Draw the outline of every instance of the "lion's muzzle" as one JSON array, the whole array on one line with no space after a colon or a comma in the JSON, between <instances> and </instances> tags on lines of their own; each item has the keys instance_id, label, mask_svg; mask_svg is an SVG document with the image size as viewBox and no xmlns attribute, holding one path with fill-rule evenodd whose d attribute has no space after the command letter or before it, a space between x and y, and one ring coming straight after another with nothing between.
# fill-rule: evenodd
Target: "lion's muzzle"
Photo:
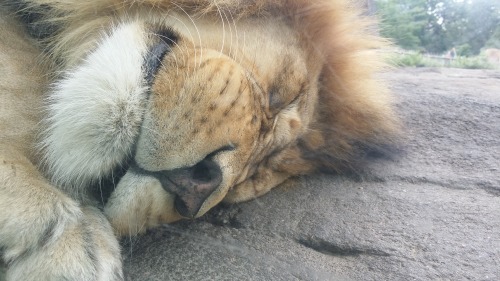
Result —
<instances>
[{"instance_id":1,"label":"lion's muzzle","mask_svg":"<svg viewBox=\"0 0 500 281\"><path fill-rule=\"evenodd\" d=\"M206 199L219 187L222 181L222 172L218 164L209 157L207 157L195 165L190 167L174 169L174 170L153 172L142 169L135 164L131 168L136 174L145 174L153 176L159 180L163 188L168 192L176 196L175 201L175 209L180 215L186 218L195 218Z\"/></svg>"},{"instance_id":2,"label":"lion's muzzle","mask_svg":"<svg viewBox=\"0 0 500 281\"><path fill-rule=\"evenodd\" d=\"M193 166L188 168L182 168L164 172L164 175L167 181L161 180L163 188L176 195L175 204L175 208L180 215L187 218L194 218L207 198L215 191L222 181L222 173L220 168L213 160L205 159Z\"/></svg>"}]
</instances>

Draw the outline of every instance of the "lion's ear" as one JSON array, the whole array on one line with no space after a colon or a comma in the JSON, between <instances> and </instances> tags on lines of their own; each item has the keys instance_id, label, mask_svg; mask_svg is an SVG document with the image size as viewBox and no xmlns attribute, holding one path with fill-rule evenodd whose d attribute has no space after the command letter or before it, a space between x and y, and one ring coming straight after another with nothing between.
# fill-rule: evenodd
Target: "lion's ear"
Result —
<instances>
[{"instance_id":1,"label":"lion's ear","mask_svg":"<svg viewBox=\"0 0 500 281\"><path fill-rule=\"evenodd\" d=\"M298 28L309 46L310 53L314 53L321 68L319 78L318 101L314 118L309 127L309 132L316 132L302 136L298 144L302 154L302 158L322 169L338 171L350 165L369 151L382 150L393 142L399 130L399 123L393 112L391 98L385 83L375 75L386 67L378 50L389 44L375 34L373 22L356 13L360 9L354 9L344 1L309 1L295 0L296 6L306 13L297 13Z\"/></svg>"}]
</instances>

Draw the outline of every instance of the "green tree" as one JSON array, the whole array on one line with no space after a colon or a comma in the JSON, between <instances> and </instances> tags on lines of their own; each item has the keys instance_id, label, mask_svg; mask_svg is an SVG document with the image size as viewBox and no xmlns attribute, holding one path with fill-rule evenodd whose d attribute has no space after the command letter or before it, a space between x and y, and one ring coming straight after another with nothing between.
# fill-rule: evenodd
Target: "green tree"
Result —
<instances>
[{"instance_id":1,"label":"green tree","mask_svg":"<svg viewBox=\"0 0 500 281\"><path fill-rule=\"evenodd\" d=\"M396 44L405 49L418 49L422 46L421 35L427 24L429 15L427 14L426 9L425 0L402 1L392 0L379 0L377 3L377 7L381 21L381 35L394 40Z\"/></svg>"},{"instance_id":2,"label":"green tree","mask_svg":"<svg viewBox=\"0 0 500 281\"><path fill-rule=\"evenodd\" d=\"M494 31L493 30L492 34L488 40L485 45L486 48L495 48L500 49L500 25L498 25Z\"/></svg>"},{"instance_id":3,"label":"green tree","mask_svg":"<svg viewBox=\"0 0 500 281\"><path fill-rule=\"evenodd\" d=\"M481 0L377 0L378 13L382 19L381 34L393 39L400 46L405 49L422 50L433 53L441 53L456 47L461 55L470 55L477 54L486 45L497 46L500 36L500 1Z\"/></svg>"},{"instance_id":4,"label":"green tree","mask_svg":"<svg viewBox=\"0 0 500 281\"><path fill-rule=\"evenodd\" d=\"M458 38L462 38L466 30L467 22L467 13L465 5L465 2L455 2L455 0L426 0L427 8L429 16L429 21L427 27L421 37L423 48L427 51L433 53L442 53L456 46Z\"/></svg>"},{"instance_id":5,"label":"green tree","mask_svg":"<svg viewBox=\"0 0 500 281\"><path fill-rule=\"evenodd\" d=\"M458 42L467 42L471 47L473 53L476 54L480 52L480 50L488 44L494 44L495 38L500 39L500 32L499 28L500 24L500 1L484 0L474 0L471 5L468 6L468 23L466 33L462 41Z\"/></svg>"}]
</instances>

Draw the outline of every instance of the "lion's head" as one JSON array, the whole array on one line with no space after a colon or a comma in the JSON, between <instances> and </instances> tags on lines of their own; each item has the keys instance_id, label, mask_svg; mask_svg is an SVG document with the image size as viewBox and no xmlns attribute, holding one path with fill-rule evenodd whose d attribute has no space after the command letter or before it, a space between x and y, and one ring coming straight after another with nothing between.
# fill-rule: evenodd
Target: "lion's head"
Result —
<instances>
[{"instance_id":1,"label":"lion's head","mask_svg":"<svg viewBox=\"0 0 500 281\"><path fill-rule=\"evenodd\" d=\"M157 223L173 221L183 217L198 217L223 200L234 202L247 200L263 194L290 177L318 170L343 170L360 150L374 148L390 139L397 126L390 107L386 89L372 76L381 63L371 48L380 46L382 42L366 32L367 24L358 18L344 1L257 1L247 6L217 6L210 4L197 6L155 1L154 10L147 3L116 10L113 17L77 13L49 46L62 62L66 70L56 84L49 100L49 125L43 140L50 172L56 183L81 193L89 183L111 175L119 166L127 169L105 207L110 220L121 233L134 233ZM95 31L105 22L107 34Z\"/></svg>"}]
</instances>

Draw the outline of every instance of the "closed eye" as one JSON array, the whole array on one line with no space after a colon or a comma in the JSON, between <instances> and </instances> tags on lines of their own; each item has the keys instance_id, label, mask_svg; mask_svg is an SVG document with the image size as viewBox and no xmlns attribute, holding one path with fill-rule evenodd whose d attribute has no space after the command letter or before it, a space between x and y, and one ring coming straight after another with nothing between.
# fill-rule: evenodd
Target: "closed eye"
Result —
<instances>
[{"instance_id":1,"label":"closed eye","mask_svg":"<svg viewBox=\"0 0 500 281\"><path fill-rule=\"evenodd\" d=\"M206 156L207 159L211 159L212 158L216 155L222 152L231 151L235 150L237 147L238 146L234 144L231 144L224 146L214 151Z\"/></svg>"},{"instance_id":2,"label":"closed eye","mask_svg":"<svg viewBox=\"0 0 500 281\"><path fill-rule=\"evenodd\" d=\"M296 93L292 93L293 90L286 89L279 89L276 87L272 87L269 92L269 108L271 113L275 116L280 112L285 109L297 103L300 98L306 93L305 86L301 86L300 90Z\"/></svg>"}]
</instances>

